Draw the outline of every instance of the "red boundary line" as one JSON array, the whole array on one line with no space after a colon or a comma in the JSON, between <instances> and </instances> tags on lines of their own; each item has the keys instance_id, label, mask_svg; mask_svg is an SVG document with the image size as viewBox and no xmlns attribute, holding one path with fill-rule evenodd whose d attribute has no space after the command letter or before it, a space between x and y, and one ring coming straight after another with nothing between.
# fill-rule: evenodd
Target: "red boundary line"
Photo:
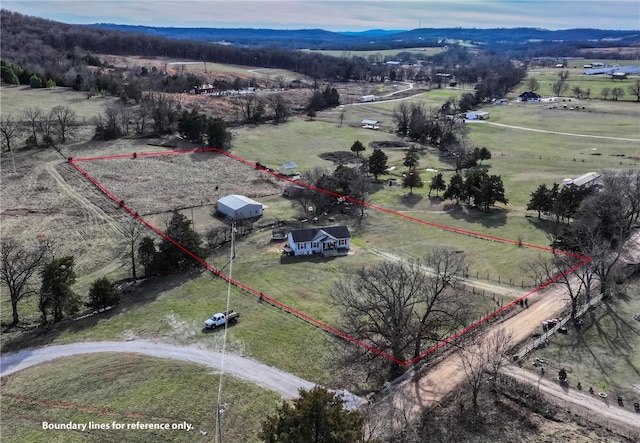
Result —
<instances>
[{"instance_id":1,"label":"red boundary line","mask_svg":"<svg viewBox=\"0 0 640 443\"><path fill-rule=\"evenodd\" d=\"M137 220L195 260L214 274L237 287L254 295L326 331L360 346L401 366L406 367L411 365L510 308L522 300L546 287L590 262L592 258L570 252L555 250L551 248L517 241L421 220L389 209L365 202L289 178L270 169L216 148L196 148L179 150L90 157L74 159L70 158L68 162L104 193ZM268 296L257 290L229 277L211 265L207 261L196 255L140 216L79 165L79 162L120 159L133 159L141 157L153 157L188 154L198 152L215 152L221 154L259 170L266 172L279 179L320 192L339 197L345 198L347 201L431 227L482 239L511 244L570 256L581 260L578 264L525 294L513 301L428 349L412 359L407 361L401 361L382 351L296 309Z\"/></svg>"}]
</instances>

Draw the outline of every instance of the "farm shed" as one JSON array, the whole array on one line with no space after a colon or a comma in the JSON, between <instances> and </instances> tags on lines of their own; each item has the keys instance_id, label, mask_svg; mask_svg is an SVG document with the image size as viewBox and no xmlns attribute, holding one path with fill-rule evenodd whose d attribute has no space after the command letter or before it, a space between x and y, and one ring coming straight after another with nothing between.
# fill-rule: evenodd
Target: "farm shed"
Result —
<instances>
[{"instance_id":1,"label":"farm shed","mask_svg":"<svg viewBox=\"0 0 640 443\"><path fill-rule=\"evenodd\" d=\"M489 113L484 111L470 111L465 114L465 118L468 120L485 120L489 118Z\"/></svg>"},{"instance_id":2,"label":"farm shed","mask_svg":"<svg viewBox=\"0 0 640 443\"><path fill-rule=\"evenodd\" d=\"M347 226L332 226L330 227L323 227L293 230L287 233L287 245L284 250L286 253L298 256L303 255L321 254L331 256L345 254L350 250L350 234Z\"/></svg>"},{"instance_id":3,"label":"farm shed","mask_svg":"<svg viewBox=\"0 0 640 443\"><path fill-rule=\"evenodd\" d=\"M217 207L218 212L233 220L244 220L262 216L263 212L263 206L262 204L242 195L228 195L218 200Z\"/></svg>"},{"instance_id":4,"label":"farm shed","mask_svg":"<svg viewBox=\"0 0 640 443\"><path fill-rule=\"evenodd\" d=\"M288 162L283 164L278 168L278 172L283 175L289 176L291 175L295 175L295 169L297 168L297 164L294 162Z\"/></svg>"},{"instance_id":5,"label":"farm shed","mask_svg":"<svg viewBox=\"0 0 640 443\"><path fill-rule=\"evenodd\" d=\"M562 183L563 186L572 185L579 187L584 187L596 185L598 182L598 180L601 176L601 174L594 172L588 172L574 179L564 179Z\"/></svg>"},{"instance_id":6,"label":"farm shed","mask_svg":"<svg viewBox=\"0 0 640 443\"><path fill-rule=\"evenodd\" d=\"M376 130L380 128L379 127L380 122L376 120L370 119L363 119L361 123L361 127L367 129L372 129Z\"/></svg>"}]
</instances>

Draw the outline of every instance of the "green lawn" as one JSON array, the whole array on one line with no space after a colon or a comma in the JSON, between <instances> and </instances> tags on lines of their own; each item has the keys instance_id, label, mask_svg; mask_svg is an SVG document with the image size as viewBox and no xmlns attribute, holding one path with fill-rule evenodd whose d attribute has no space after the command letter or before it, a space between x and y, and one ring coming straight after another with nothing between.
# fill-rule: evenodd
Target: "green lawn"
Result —
<instances>
[{"instance_id":1,"label":"green lawn","mask_svg":"<svg viewBox=\"0 0 640 443\"><path fill-rule=\"evenodd\" d=\"M590 90L590 99L603 99L602 91L605 87L611 89L617 87L624 89L624 95L619 98L620 101L636 101L637 97L631 94L628 88L637 81L638 77L637 75L630 76L626 79L612 81L607 75L584 75L583 73L586 69L581 67L589 62L585 60L577 64L578 68L573 68L574 63L570 64L571 67L562 69L558 68L533 69L528 73L527 78L536 78L539 82L540 88L537 92L544 96L551 96L555 95L551 86L559 80L558 74L562 71L569 71L569 76L567 80L568 90L562 95L567 98L574 97L573 88L578 87L583 91ZM639 65L636 61L621 61L617 64L624 65ZM523 83L518 90L518 94L525 91L526 89Z\"/></svg>"},{"instance_id":2,"label":"green lawn","mask_svg":"<svg viewBox=\"0 0 640 443\"><path fill-rule=\"evenodd\" d=\"M638 399L638 381L640 373L640 323L633 317L640 312L640 299L636 296L640 291L640 278L637 276L628 282L622 291L623 295L615 296L589 311L583 318L586 323L580 328L569 327L567 335L558 334L546 348L536 351L534 357L544 358L553 370L552 376L562 367L567 368L569 385L575 387L579 381L585 390L592 386L596 392L606 391L613 400L619 395L623 397L628 407Z\"/></svg>"},{"instance_id":3,"label":"green lawn","mask_svg":"<svg viewBox=\"0 0 640 443\"><path fill-rule=\"evenodd\" d=\"M69 357L20 371L3 379L3 398L1 409L3 419L2 442L111 442L116 441L139 442L158 441L185 442L210 441L215 434L215 413L218 397L219 373L203 366L130 354L97 354L99 355ZM278 394L230 376L224 376L221 400L225 410L223 421L224 439L230 441L256 442L261 423L281 401ZM77 431L41 429L43 420L52 423L107 423L133 424L137 422L157 424L187 422L193 426L193 430L95 430L85 433Z\"/></svg>"},{"instance_id":4,"label":"green lawn","mask_svg":"<svg viewBox=\"0 0 640 443\"><path fill-rule=\"evenodd\" d=\"M74 91L70 88L58 87L52 89L42 88L33 88L26 86L1 86L0 91L0 105L3 115L11 114L15 118L22 118L23 111L29 108L40 108L46 112L56 106L67 106L76 112L76 120L90 124L92 118L103 113L107 106L116 102L118 98L95 96L88 100L86 92Z\"/></svg>"}]
</instances>

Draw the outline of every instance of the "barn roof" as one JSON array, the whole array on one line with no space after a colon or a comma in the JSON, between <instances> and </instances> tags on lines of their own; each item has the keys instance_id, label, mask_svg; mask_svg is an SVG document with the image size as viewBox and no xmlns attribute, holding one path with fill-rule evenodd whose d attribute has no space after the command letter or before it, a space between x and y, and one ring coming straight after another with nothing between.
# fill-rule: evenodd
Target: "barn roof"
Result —
<instances>
[{"instance_id":1,"label":"barn roof","mask_svg":"<svg viewBox=\"0 0 640 443\"><path fill-rule=\"evenodd\" d=\"M258 205L262 206L262 204L247 197L240 195L228 195L223 197L218 200L218 204L222 204L230 208L235 210L239 209L248 205Z\"/></svg>"},{"instance_id":2,"label":"barn roof","mask_svg":"<svg viewBox=\"0 0 640 443\"><path fill-rule=\"evenodd\" d=\"M317 235L323 232L329 235L338 239L350 238L350 234L348 228L345 226L332 226L328 227L311 228L294 230L290 231L293 241L297 243L310 241L317 237Z\"/></svg>"},{"instance_id":3,"label":"barn roof","mask_svg":"<svg viewBox=\"0 0 640 443\"><path fill-rule=\"evenodd\" d=\"M363 119L361 123L363 125L375 125L379 124L379 121L371 119Z\"/></svg>"}]
</instances>

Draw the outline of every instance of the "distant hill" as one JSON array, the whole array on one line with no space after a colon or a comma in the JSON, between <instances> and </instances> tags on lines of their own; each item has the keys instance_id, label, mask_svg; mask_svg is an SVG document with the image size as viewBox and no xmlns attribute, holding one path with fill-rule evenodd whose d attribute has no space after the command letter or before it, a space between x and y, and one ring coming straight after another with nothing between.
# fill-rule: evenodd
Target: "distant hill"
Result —
<instances>
[{"instance_id":1,"label":"distant hill","mask_svg":"<svg viewBox=\"0 0 640 443\"><path fill-rule=\"evenodd\" d=\"M285 30L240 28L182 28L137 26L100 23L91 26L100 28L143 33L172 38L214 42L246 47L259 46L271 46L286 49L378 50L416 47L441 46L452 40L468 41L483 47L499 50L512 50L531 45L550 44L571 44L583 47L628 46L640 43L640 30L606 30L585 28L581 29L549 30L534 28L494 28L490 29L466 28L424 28L405 31L399 30L373 30L358 32L333 32L320 29Z\"/></svg>"}]
</instances>

